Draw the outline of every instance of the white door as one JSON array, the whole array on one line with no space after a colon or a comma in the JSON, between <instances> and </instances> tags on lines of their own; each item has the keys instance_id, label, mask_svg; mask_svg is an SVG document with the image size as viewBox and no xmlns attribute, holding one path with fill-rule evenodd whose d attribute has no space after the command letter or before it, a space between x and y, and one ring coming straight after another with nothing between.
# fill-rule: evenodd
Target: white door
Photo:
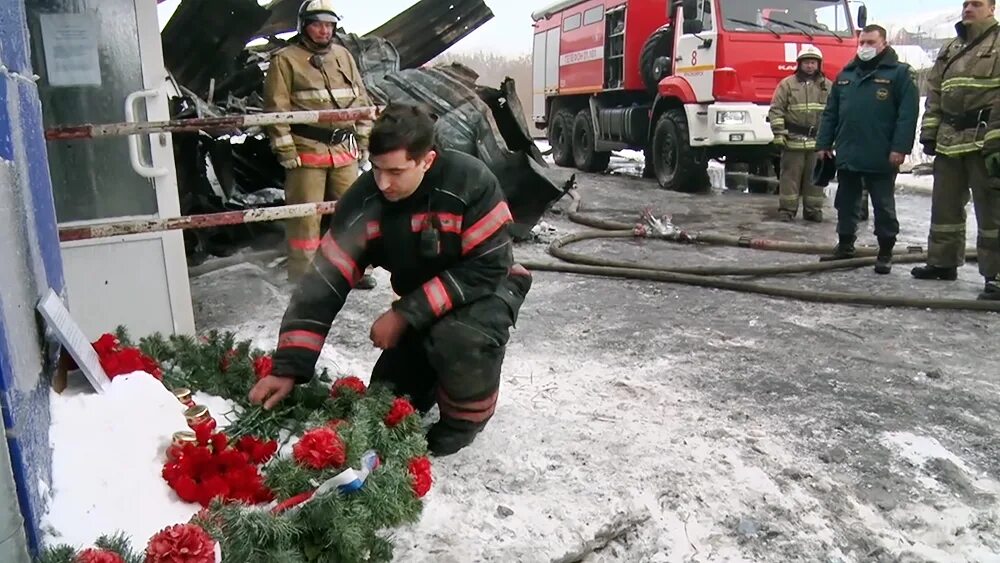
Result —
<instances>
[{"instance_id":1,"label":"white door","mask_svg":"<svg viewBox=\"0 0 1000 563\"><path fill-rule=\"evenodd\" d=\"M35 64L38 74L45 126L169 119L167 74L164 67L155 2L149 0L28 0ZM63 243L62 250L69 309L89 338L125 325L135 338L157 332L168 334L195 332L182 232L174 231ZM48 148L59 226L80 226L132 219L176 217L180 214L171 136L167 133L141 136L50 142ZM59 59L72 33L76 53L97 46L99 69L88 82L83 73L65 73ZM92 41L85 29L93 25L99 31Z\"/></svg>"},{"instance_id":2,"label":"white door","mask_svg":"<svg viewBox=\"0 0 1000 563\"><path fill-rule=\"evenodd\" d=\"M714 72L716 68L716 55L718 40L718 34L712 0L700 0L699 5L699 17L704 29L700 32L695 34L678 34L675 44L675 75L687 80L694 91L698 102L711 102L713 98L713 92Z\"/></svg>"}]
</instances>

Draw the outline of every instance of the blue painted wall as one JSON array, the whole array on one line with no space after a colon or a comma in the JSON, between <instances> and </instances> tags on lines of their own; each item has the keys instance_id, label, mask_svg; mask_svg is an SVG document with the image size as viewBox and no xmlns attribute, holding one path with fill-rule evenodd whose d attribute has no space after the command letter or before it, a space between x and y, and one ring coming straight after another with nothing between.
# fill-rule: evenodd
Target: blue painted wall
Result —
<instances>
[{"instance_id":1,"label":"blue painted wall","mask_svg":"<svg viewBox=\"0 0 1000 563\"><path fill-rule=\"evenodd\" d=\"M29 44L23 0L0 0L0 242L0 401L9 449L18 489L18 499L25 522L28 542L34 551L39 543L39 521L45 510L44 489L51 485L51 452L48 441L50 421L49 404L49 375L56 348L35 311L35 305L50 287L63 294L63 278L54 206L41 115L41 107L30 64Z\"/></svg>"}]
</instances>

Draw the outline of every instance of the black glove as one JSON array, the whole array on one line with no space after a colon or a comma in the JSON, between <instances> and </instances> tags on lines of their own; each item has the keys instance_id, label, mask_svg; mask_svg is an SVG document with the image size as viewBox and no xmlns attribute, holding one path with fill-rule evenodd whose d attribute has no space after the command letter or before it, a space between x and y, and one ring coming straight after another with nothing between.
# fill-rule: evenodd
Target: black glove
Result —
<instances>
[{"instance_id":1,"label":"black glove","mask_svg":"<svg viewBox=\"0 0 1000 563\"><path fill-rule=\"evenodd\" d=\"M936 156L936 141L922 141L923 149L924 154L931 156Z\"/></svg>"}]
</instances>

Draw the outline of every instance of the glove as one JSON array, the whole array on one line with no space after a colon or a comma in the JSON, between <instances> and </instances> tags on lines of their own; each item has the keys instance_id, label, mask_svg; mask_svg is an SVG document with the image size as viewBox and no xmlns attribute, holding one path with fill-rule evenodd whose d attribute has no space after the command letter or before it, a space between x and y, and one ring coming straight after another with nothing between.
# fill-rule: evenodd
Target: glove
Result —
<instances>
[{"instance_id":1,"label":"glove","mask_svg":"<svg viewBox=\"0 0 1000 563\"><path fill-rule=\"evenodd\" d=\"M783 135L776 135L774 138L773 143L775 146L783 148L786 144L786 137Z\"/></svg>"},{"instance_id":2,"label":"glove","mask_svg":"<svg viewBox=\"0 0 1000 563\"><path fill-rule=\"evenodd\" d=\"M923 149L924 154L930 156L936 156L936 142L928 140L929 141L922 141Z\"/></svg>"},{"instance_id":3,"label":"glove","mask_svg":"<svg viewBox=\"0 0 1000 563\"><path fill-rule=\"evenodd\" d=\"M296 157L292 159L282 160L280 162L281 166L287 170L295 169L296 168L301 167L302 163L300 157L296 156Z\"/></svg>"},{"instance_id":4,"label":"glove","mask_svg":"<svg viewBox=\"0 0 1000 563\"><path fill-rule=\"evenodd\" d=\"M1000 178L1000 152L996 152L985 156L985 162L987 171L990 176L996 178Z\"/></svg>"}]
</instances>

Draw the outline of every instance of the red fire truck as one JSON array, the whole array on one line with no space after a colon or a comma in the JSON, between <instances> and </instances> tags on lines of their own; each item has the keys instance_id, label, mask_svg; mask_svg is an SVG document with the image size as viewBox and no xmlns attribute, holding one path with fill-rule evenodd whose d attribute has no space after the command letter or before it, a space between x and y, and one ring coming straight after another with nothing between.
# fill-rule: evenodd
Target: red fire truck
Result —
<instances>
[{"instance_id":1,"label":"red fire truck","mask_svg":"<svg viewBox=\"0 0 1000 563\"><path fill-rule=\"evenodd\" d=\"M824 52L824 73L832 79L855 54L857 30L865 25L868 10L861 4L853 21L847 0L577 0L563 0L532 14L534 25L533 74L534 78L533 119L538 127L546 130L556 164L593 172L606 170L613 150L632 149L645 151L647 177L655 177L663 188L685 191L702 190L708 183L707 166L710 159L724 159L727 165L745 163L758 170L771 160L773 136L767 119L768 107L778 82L795 71L798 52L806 45L814 45Z\"/></svg>"}]
</instances>

